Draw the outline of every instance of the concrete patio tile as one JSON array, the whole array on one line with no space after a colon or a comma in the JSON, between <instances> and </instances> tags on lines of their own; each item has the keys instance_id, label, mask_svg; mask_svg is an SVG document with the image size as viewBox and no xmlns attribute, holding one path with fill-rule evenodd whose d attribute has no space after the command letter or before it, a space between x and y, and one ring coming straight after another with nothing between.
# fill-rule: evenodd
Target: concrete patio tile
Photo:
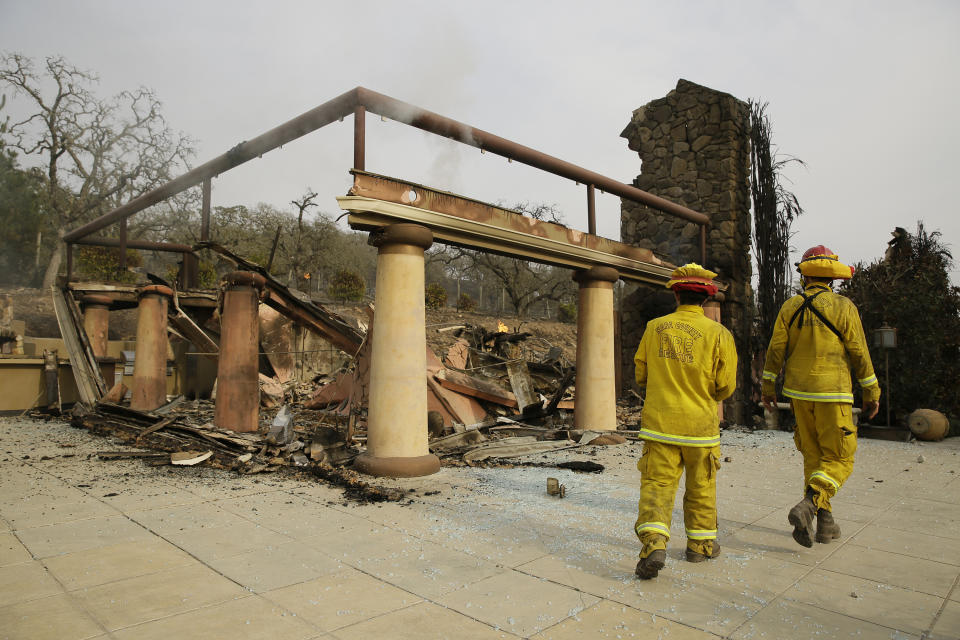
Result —
<instances>
[{"instance_id":1,"label":"concrete patio tile","mask_svg":"<svg viewBox=\"0 0 960 640\"><path fill-rule=\"evenodd\" d=\"M212 559L206 564L251 591L258 592L268 591L303 582L337 572L344 567L341 563L327 555L301 542L297 541L274 546L263 547L237 555Z\"/></svg>"},{"instance_id":2,"label":"concrete patio tile","mask_svg":"<svg viewBox=\"0 0 960 640\"><path fill-rule=\"evenodd\" d=\"M205 502L155 509L135 511L127 513L129 517L157 534L164 535L187 530L197 530L209 528L242 524L249 521L237 515L227 511L210 502Z\"/></svg>"},{"instance_id":3,"label":"concrete patio tile","mask_svg":"<svg viewBox=\"0 0 960 640\"><path fill-rule=\"evenodd\" d=\"M874 549L960 566L960 546L954 540L924 533L904 531L874 524L870 524L851 539L852 544Z\"/></svg>"},{"instance_id":4,"label":"concrete patio tile","mask_svg":"<svg viewBox=\"0 0 960 640\"><path fill-rule=\"evenodd\" d=\"M390 502L359 506L351 508L339 507L332 508L350 518L357 518L394 529L410 535L420 535L428 529L441 523L445 514L438 508L425 507L418 504L396 503Z\"/></svg>"},{"instance_id":5,"label":"concrete patio tile","mask_svg":"<svg viewBox=\"0 0 960 640\"><path fill-rule=\"evenodd\" d=\"M165 617L247 595L244 589L206 567L198 564L158 573L140 576L71 592L72 596L103 625L111 631Z\"/></svg>"},{"instance_id":6,"label":"concrete patio tile","mask_svg":"<svg viewBox=\"0 0 960 640\"><path fill-rule=\"evenodd\" d=\"M369 559L356 567L384 581L427 599L436 600L443 595L457 590L504 571L501 567L460 551L449 549L431 542L414 540L383 558Z\"/></svg>"},{"instance_id":7,"label":"concrete patio tile","mask_svg":"<svg viewBox=\"0 0 960 640\"><path fill-rule=\"evenodd\" d=\"M581 571L571 571L570 567L552 567L553 575L543 560L524 566L523 570L534 570L554 580L564 581L574 579L588 591L619 603L702 630L726 636L797 580L809 568L775 559L754 557L746 559L728 549L717 559L702 563L689 563L684 560L684 547L668 549L667 564L655 580L638 580L634 575L636 556L625 558L617 567L586 567Z\"/></svg>"},{"instance_id":8,"label":"concrete patio tile","mask_svg":"<svg viewBox=\"0 0 960 640\"><path fill-rule=\"evenodd\" d=\"M43 558L117 544L151 539L153 534L122 515L103 518L97 518L19 530L17 536L36 558Z\"/></svg>"},{"instance_id":9,"label":"concrete patio tile","mask_svg":"<svg viewBox=\"0 0 960 640\"><path fill-rule=\"evenodd\" d=\"M272 518L257 520L266 526L294 539L304 539L322 536L333 538L348 537L355 531L364 531L380 526L365 519L342 513L330 508L313 503L308 503L304 507L287 511Z\"/></svg>"},{"instance_id":10,"label":"concrete patio tile","mask_svg":"<svg viewBox=\"0 0 960 640\"><path fill-rule=\"evenodd\" d=\"M960 635L960 602L948 601L932 629L930 635L925 637L930 640L956 640Z\"/></svg>"},{"instance_id":11,"label":"concrete patio tile","mask_svg":"<svg viewBox=\"0 0 960 640\"><path fill-rule=\"evenodd\" d=\"M86 519L118 515L118 511L98 500L89 497L81 493L78 497L54 502L33 502L5 511L5 517L15 529L21 529Z\"/></svg>"},{"instance_id":12,"label":"concrete patio tile","mask_svg":"<svg viewBox=\"0 0 960 640\"><path fill-rule=\"evenodd\" d=\"M768 490L740 482L735 483L725 482L725 478L721 469L718 476L717 486L718 500L724 500L735 499L741 502L750 503L763 507L782 507L795 504L800 498L798 491L780 490Z\"/></svg>"},{"instance_id":13,"label":"concrete patio tile","mask_svg":"<svg viewBox=\"0 0 960 640\"><path fill-rule=\"evenodd\" d=\"M551 536L545 532L538 532L531 529L514 525L506 525L474 535L467 536L465 540L454 545L459 550L472 555L484 561L508 567L515 567L549 553Z\"/></svg>"},{"instance_id":14,"label":"concrete patio tile","mask_svg":"<svg viewBox=\"0 0 960 640\"><path fill-rule=\"evenodd\" d=\"M580 563L572 563L553 555L546 555L540 558L519 566L514 570L538 578L543 579L603 598L608 598L617 600L616 596L621 596L628 591L633 591L637 581L634 575L636 556L625 557L615 564L609 564L602 566L584 566Z\"/></svg>"},{"instance_id":15,"label":"concrete patio tile","mask_svg":"<svg viewBox=\"0 0 960 640\"><path fill-rule=\"evenodd\" d=\"M101 500L112 507L126 512L155 509L180 505L195 504L204 499L184 489L173 485L157 481L142 485L130 484L121 484L103 481L94 481L87 491L92 495L99 495Z\"/></svg>"},{"instance_id":16,"label":"concrete patio tile","mask_svg":"<svg viewBox=\"0 0 960 640\"><path fill-rule=\"evenodd\" d=\"M845 545L819 565L823 569L875 581L945 598L960 573L960 567L883 551L869 549L853 545Z\"/></svg>"},{"instance_id":17,"label":"concrete patio tile","mask_svg":"<svg viewBox=\"0 0 960 640\"><path fill-rule=\"evenodd\" d=\"M792 537L792 527L784 520L783 527L777 529L751 525L735 531L721 540L721 544L724 549L737 549L753 553L758 553L763 557L768 557L811 566L817 565L841 546L835 542L830 544L816 544L811 548L805 548L794 541Z\"/></svg>"},{"instance_id":18,"label":"concrete patio tile","mask_svg":"<svg viewBox=\"0 0 960 640\"><path fill-rule=\"evenodd\" d=\"M155 537L144 541L113 545L46 558L43 562L49 572L59 580L68 591L90 587L194 564L196 560L164 540Z\"/></svg>"},{"instance_id":19,"label":"concrete patio tile","mask_svg":"<svg viewBox=\"0 0 960 640\"><path fill-rule=\"evenodd\" d=\"M682 625L646 612L642 612L620 604L604 600L574 616L531 637L531 640L565 640L603 638L619 639L636 638L670 638L670 640L707 640L720 638L714 634Z\"/></svg>"},{"instance_id":20,"label":"concrete patio tile","mask_svg":"<svg viewBox=\"0 0 960 640\"><path fill-rule=\"evenodd\" d=\"M61 594L12 605L0 608L0 633L5 640L81 640L106 639L105 630L87 613L67 595Z\"/></svg>"},{"instance_id":21,"label":"concrete patio tile","mask_svg":"<svg viewBox=\"0 0 960 640\"><path fill-rule=\"evenodd\" d=\"M29 561L33 558L30 553L13 533L0 533L0 567Z\"/></svg>"},{"instance_id":22,"label":"concrete patio tile","mask_svg":"<svg viewBox=\"0 0 960 640\"><path fill-rule=\"evenodd\" d=\"M265 592L260 595L325 631L331 631L418 603L422 600L415 595L351 568L347 568L326 576L291 586Z\"/></svg>"},{"instance_id":23,"label":"concrete patio tile","mask_svg":"<svg viewBox=\"0 0 960 640\"><path fill-rule=\"evenodd\" d=\"M253 522L243 521L235 524L197 529L188 529L167 533L165 538L191 555L204 562L217 558L237 555L254 549L278 545L291 542L291 538Z\"/></svg>"},{"instance_id":24,"label":"concrete patio tile","mask_svg":"<svg viewBox=\"0 0 960 640\"><path fill-rule=\"evenodd\" d=\"M668 555L668 570L678 577L705 582L713 582L722 587L729 588L734 595L750 598L757 602L768 602L791 587L811 570L811 566L786 560L776 556L769 556L755 551L724 547L720 556L707 562L693 563L685 561L685 549L675 549Z\"/></svg>"},{"instance_id":25,"label":"concrete patio tile","mask_svg":"<svg viewBox=\"0 0 960 640\"><path fill-rule=\"evenodd\" d=\"M727 519L738 522L749 524L753 523L778 510L778 507L757 504L737 499L718 499L717 504L717 513L720 519Z\"/></svg>"},{"instance_id":26,"label":"concrete patio tile","mask_svg":"<svg viewBox=\"0 0 960 640\"><path fill-rule=\"evenodd\" d=\"M291 509L299 511L313 507L310 501L283 491L271 490L243 496L233 496L215 500L211 504L249 520L258 521L272 519L289 515Z\"/></svg>"},{"instance_id":27,"label":"concrete patio tile","mask_svg":"<svg viewBox=\"0 0 960 640\"><path fill-rule=\"evenodd\" d=\"M420 543L421 539L413 537L377 524L363 521L363 526L352 523L350 530L342 534L326 534L301 537L298 541L342 563L361 568L367 563L373 563L399 553L411 545Z\"/></svg>"},{"instance_id":28,"label":"concrete patio tile","mask_svg":"<svg viewBox=\"0 0 960 640\"><path fill-rule=\"evenodd\" d=\"M901 640L908 640L920 637L907 634L860 619L826 610L812 605L781 599L772 603L742 625L729 637L733 640L780 640L786 638L823 638L838 639L849 638L859 640L866 638L881 638Z\"/></svg>"},{"instance_id":29,"label":"concrete patio tile","mask_svg":"<svg viewBox=\"0 0 960 640\"><path fill-rule=\"evenodd\" d=\"M62 593L62 589L56 581L47 571L41 563L36 561L27 562L0 567L0 606L26 601Z\"/></svg>"},{"instance_id":30,"label":"concrete patio tile","mask_svg":"<svg viewBox=\"0 0 960 640\"><path fill-rule=\"evenodd\" d=\"M493 626L521 636L528 636L541 631L595 604L599 600L595 596L514 571L506 571L439 598L438 603Z\"/></svg>"},{"instance_id":31,"label":"concrete patio tile","mask_svg":"<svg viewBox=\"0 0 960 640\"><path fill-rule=\"evenodd\" d=\"M277 606L256 596L249 595L242 598L145 623L113 632L112 636L117 640L170 640L174 638L190 638L244 640L307 640L318 636L320 632L305 621Z\"/></svg>"},{"instance_id":32,"label":"concrete patio tile","mask_svg":"<svg viewBox=\"0 0 960 640\"><path fill-rule=\"evenodd\" d=\"M292 486L296 483L284 478L263 479L252 476L237 476L223 470L198 467L192 471L196 477L187 477L180 483L183 488L206 500L223 500L268 492L283 491L288 484Z\"/></svg>"},{"instance_id":33,"label":"concrete patio tile","mask_svg":"<svg viewBox=\"0 0 960 640\"><path fill-rule=\"evenodd\" d=\"M0 514L7 519L27 511L65 505L89 499L87 495L81 491L68 486L49 476L25 481L22 486L18 483L13 483L10 487L4 486L4 492L0 507Z\"/></svg>"},{"instance_id":34,"label":"concrete patio tile","mask_svg":"<svg viewBox=\"0 0 960 640\"><path fill-rule=\"evenodd\" d=\"M390 638L390 640L448 640L452 638L459 640L486 640L519 638L516 635L494 628L476 620L473 616L468 616L436 604L424 602L331 632L331 636L339 640L368 640L372 638Z\"/></svg>"},{"instance_id":35,"label":"concrete patio tile","mask_svg":"<svg viewBox=\"0 0 960 640\"><path fill-rule=\"evenodd\" d=\"M842 487L837 499L847 503L851 503L866 507L884 510L888 508L898 500L899 496L892 488L885 484L876 484L871 481L870 485L860 488L846 485ZM862 469L867 466L859 463L855 464L855 469Z\"/></svg>"},{"instance_id":36,"label":"concrete patio tile","mask_svg":"<svg viewBox=\"0 0 960 640\"><path fill-rule=\"evenodd\" d=\"M960 506L937 501L913 499L903 500L893 505L881 516L876 519L875 523L882 526L900 530L931 534L960 541Z\"/></svg>"},{"instance_id":37,"label":"concrete patio tile","mask_svg":"<svg viewBox=\"0 0 960 640\"><path fill-rule=\"evenodd\" d=\"M820 608L867 621L914 635L922 634L930 625L943 602L943 598L915 592L890 585L824 570L816 569L797 584L783 594L782 598L813 605Z\"/></svg>"}]
</instances>

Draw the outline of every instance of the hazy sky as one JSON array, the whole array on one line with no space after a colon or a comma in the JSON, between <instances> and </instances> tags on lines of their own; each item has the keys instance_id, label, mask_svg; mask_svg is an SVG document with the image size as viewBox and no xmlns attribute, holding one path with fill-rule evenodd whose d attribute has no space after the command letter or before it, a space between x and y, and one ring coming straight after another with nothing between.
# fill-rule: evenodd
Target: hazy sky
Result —
<instances>
[{"instance_id":1,"label":"hazy sky","mask_svg":"<svg viewBox=\"0 0 960 640\"><path fill-rule=\"evenodd\" d=\"M299 2L125 1L69 2L0 0L0 49L38 57L56 53L100 75L103 95L144 84L158 92L171 125L197 139L197 165L359 84L629 183L641 171L639 158L619 135L636 107L667 94L681 77L747 99L767 101L779 152L806 161L788 172L805 213L794 225L796 250L824 242L848 262L879 258L895 225L913 229L918 219L942 235L960 259L960 218L955 211L960 128L954 119L960 111L960 3L913 1L692 2L514 1ZM585 192L568 181L369 115L367 131L367 169L489 201L556 203L570 226L586 229ZM319 192L322 211L340 214L334 198L349 189L353 124L348 118L221 176L213 182L214 205L269 203L282 207L310 187ZM598 225L601 235L619 239L619 200L598 194Z\"/></svg>"}]
</instances>

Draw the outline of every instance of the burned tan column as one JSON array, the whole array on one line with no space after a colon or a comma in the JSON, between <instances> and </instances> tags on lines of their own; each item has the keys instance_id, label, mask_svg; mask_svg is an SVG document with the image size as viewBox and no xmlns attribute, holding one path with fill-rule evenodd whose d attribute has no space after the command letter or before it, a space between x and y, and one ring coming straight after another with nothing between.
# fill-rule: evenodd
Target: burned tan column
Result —
<instances>
[{"instance_id":1,"label":"burned tan column","mask_svg":"<svg viewBox=\"0 0 960 640\"><path fill-rule=\"evenodd\" d=\"M84 310L84 328L95 356L102 357L107 356L107 351L109 324L109 311L113 300L108 296L91 294L83 296L81 300Z\"/></svg>"},{"instance_id":2,"label":"burned tan column","mask_svg":"<svg viewBox=\"0 0 960 640\"><path fill-rule=\"evenodd\" d=\"M424 227L412 224L393 224L375 238L378 254L375 304L376 326L372 337L369 399L367 452L358 458L353 467L366 473L379 476L402 477L424 476L439 471L439 459L428 452L427 414L426 353L424 291L424 250L432 244L432 233Z\"/></svg>"},{"instance_id":3,"label":"burned tan column","mask_svg":"<svg viewBox=\"0 0 960 640\"><path fill-rule=\"evenodd\" d=\"M574 424L577 429L612 430L617 429L614 345L614 309L613 286L619 276L616 270L608 267L594 267L586 271L577 272L573 278L579 283L579 298L577 340Z\"/></svg>"},{"instance_id":4,"label":"burned tan column","mask_svg":"<svg viewBox=\"0 0 960 640\"><path fill-rule=\"evenodd\" d=\"M258 354L259 332L259 294L266 281L260 274L237 271L225 276L227 287L224 293L221 321L221 338L219 355L215 409L215 423L218 427L239 432L255 432L259 425L259 404L260 400Z\"/></svg>"},{"instance_id":5,"label":"burned tan column","mask_svg":"<svg viewBox=\"0 0 960 640\"><path fill-rule=\"evenodd\" d=\"M160 285L150 285L140 290L136 342L136 347L130 407L137 410L150 411L163 405L166 401L167 326L167 312L168 302L173 293L170 288Z\"/></svg>"}]
</instances>

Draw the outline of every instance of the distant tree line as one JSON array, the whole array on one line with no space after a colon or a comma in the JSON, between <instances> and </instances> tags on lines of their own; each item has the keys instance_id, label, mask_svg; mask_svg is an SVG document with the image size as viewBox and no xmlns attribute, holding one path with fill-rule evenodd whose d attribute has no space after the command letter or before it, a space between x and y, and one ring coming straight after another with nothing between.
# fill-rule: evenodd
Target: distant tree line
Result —
<instances>
[{"instance_id":1,"label":"distant tree line","mask_svg":"<svg viewBox=\"0 0 960 640\"><path fill-rule=\"evenodd\" d=\"M105 98L97 94L98 76L55 55L37 61L14 52L0 56L0 285L49 287L64 269L63 235L71 230L143 194L186 171L193 154L192 138L169 127L154 91L142 87ZM317 297L345 301L372 297L375 288L376 250L367 244L367 235L341 230L330 215L317 211L317 194L309 188L284 209L269 204L213 206L211 213L210 239L263 266L284 283ZM427 285L435 285L433 301L465 310L544 317L572 317L577 293L568 270L483 253L435 245L427 254ZM200 240L200 192L195 187L127 219L128 238L194 244ZM124 273L119 271L120 255L118 248L75 247L74 271L79 277L128 282L143 280L142 270L172 281L177 277L180 255L129 250ZM214 286L219 276L231 267L207 252L200 264L201 285ZM553 206L521 204L514 208L535 218L559 222L559 215ZM119 236L117 224L103 230L103 236Z\"/></svg>"}]
</instances>

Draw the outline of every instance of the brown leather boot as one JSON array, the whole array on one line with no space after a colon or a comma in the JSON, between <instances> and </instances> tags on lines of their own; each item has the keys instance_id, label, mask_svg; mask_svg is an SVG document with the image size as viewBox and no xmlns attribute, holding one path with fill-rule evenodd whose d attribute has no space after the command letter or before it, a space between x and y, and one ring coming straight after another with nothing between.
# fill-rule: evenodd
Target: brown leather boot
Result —
<instances>
[{"instance_id":1,"label":"brown leather boot","mask_svg":"<svg viewBox=\"0 0 960 640\"><path fill-rule=\"evenodd\" d=\"M657 577L659 570L663 568L665 564L666 552L661 548L650 553L648 557L640 559L635 569L635 573L638 578L646 580Z\"/></svg>"},{"instance_id":2,"label":"brown leather boot","mask_svg":"<svg viewBox=\"0 0 960 640\"><path fill-rule=\"evenodd\" d=\"M799 544L805 547L812 547L815 533L814 530L814 519L817 513L817 509L809 492L801 502L800 502L791 509L788 516L789 523L794 527L792 534L795 541Z\"/></svg>"},{"instance_id":3,"label":"brown leather boot","mask_svg":"<svg viewBox=\"0 0 960 640\"><path fill-rule=\"evenodd\" d=\"M720 544L716 540L712 540L711 550L709 555L705 555L697 551L686 549L686 561L696 563L715 558L719 556L721 552Z\"/></svg>"},{"instance_id":4,"label":"brown leather boot","mask_svg":"<svg viewBox=\"0 0 960 640\"><path fill-rule=\"evenodd\" d=\"M820 543L828 543L832 540L840 537L841 533L839 525L835 521L831 512L825 509L818 509L817 515L816 541Z\"/></svg>"}]
</instances>

